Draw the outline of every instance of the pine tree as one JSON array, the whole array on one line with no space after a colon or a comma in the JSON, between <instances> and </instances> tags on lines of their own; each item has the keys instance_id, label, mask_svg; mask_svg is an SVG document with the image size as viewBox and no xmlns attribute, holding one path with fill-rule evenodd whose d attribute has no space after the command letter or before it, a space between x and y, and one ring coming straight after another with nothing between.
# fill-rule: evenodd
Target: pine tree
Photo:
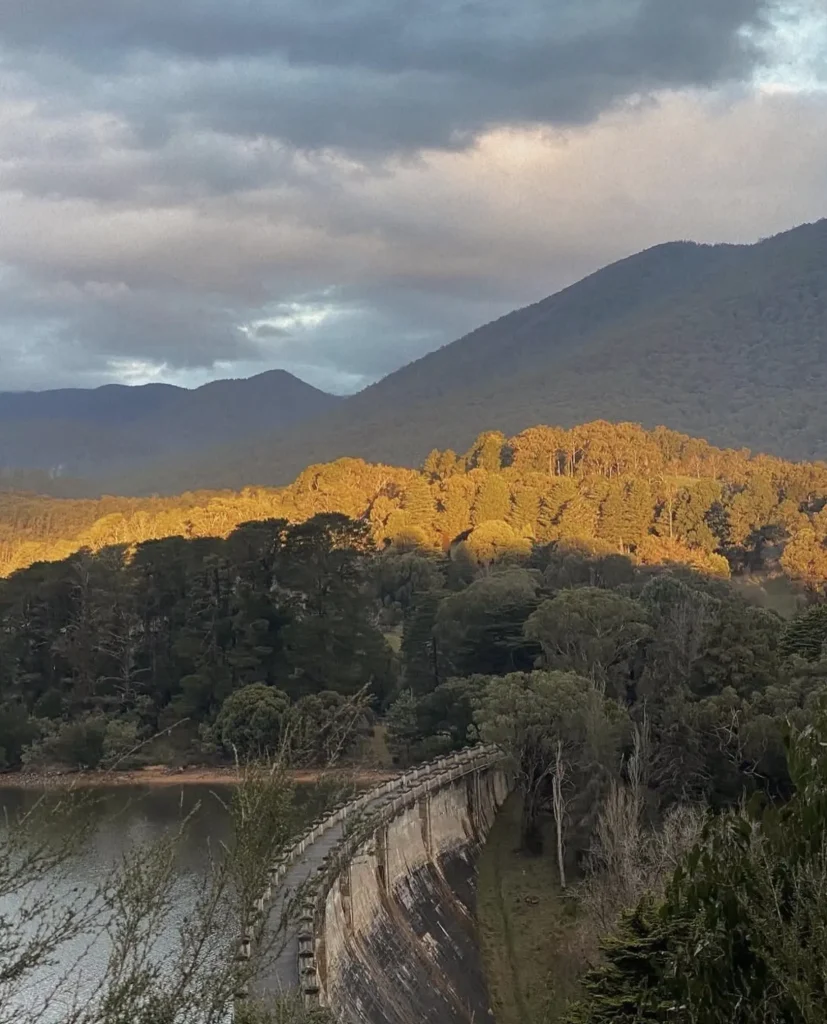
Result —
<instances>
[{"instance_id":1,"label":"pine tree","mask_svg":"<svg viewBox=\"0 0 827 1024\"><path fill-rule=\"evenodd\" d=\"M596 534L598 515L598 509L579 491L563 508L557 520L557 528L559 539L564 540L593 540Z\"/></svg>"},{"instance_id":2,"label":"pine tree","mask_svg":"<svg viewBox=\"0 0 827 1024\"><path fill-rule=\"evenodd\" d=\"M482 469L490 473L498 473L503 467L503 454L506 444L506 437L500 431L488 431L479 435L465 456L465 462L467 470L476 469Z\"/></svg>"},{"instance_id":3,"label":"pine tree","mask_svg":"<svg viewBox=\"0 0 827 1024\"><path fill-rule=\"evenodd\" d=\"M408 687L416 694L428 693L435 689L440 683L436 642L434 634L434 626L441 593L437 591L426 591L415 598L404 622L401 649L405 665L405 680Z\"/></svg>"},{"instance_id":4,"label":"pine tree","mask_svg":"<svg viewBox=\"0 0 827 1024\"><path fill-rule=\"evenodd\" d=\"M445 545L451 544L461 534L469 529L471 524L471 506L474 499L475 490L473 480L464 474L457 474L442 482L438 491L439 510L436 519L436 525Z\"/></svg>"},{"instance_id":5,"label":"pine tree","mask_svg":"<svg viewBox=\"0 0 827 1024\"><path fill-rule=\"evenodd\" d=\"M648 1021L660 1022L672 1019L670 1000L644 998L646 994L662 986L670 931L659 921L656 907L651 899L644 899L637 907L622 918L615 932L602 942L603 963L587 972L581 981L582 999L570 1008L564 1019L565 1024L641 1024Z\"/></svg>"},{"instance_id":6,"label":"pine tree","mask_svg":"<svg viewBox=\"0 0 827 1024\"><path fill-rule=\"evenodd\" d=\"M601 505L598 526L598 536L602 539L616 547L621 552L625 551L631 540L625 529L625 517L627 502L627 490L625 482L619 479L613 481L608 495Z\"/></svg>"},{"instance_id":7,"label":"pine tree","mask_svg":"<svg viewBox=\"0 0 827 1024\"><path fill-rule=\"evenodd\" d=\"M471 521L474 526L493 520L506 520L510 512L511 504L510 492L506 481L498 474L489 473L484 478L479 486L471 513Z\"/></svg>"},{"instance_id":8,"label":"pine tree","mask_svg":"<svg viewBox=\"0 0 827 1024\"><path fill-rule=\"evenodd\" d=\"M518 485L514 491L512 503L507 521L515 531L525 536L536 537L538 518L541 501L541 494L539 489L524 485Z\"/></svg>"},{"instance_id":9,"label":"pine tree","mask_svg":"<svg viewBox=\"0 0 827 1024\"><path fill-rule=\"evenodd\" d=\"M424 476L416 475L405 488L402 505L406 515L408 525L423 528L428 532L432 530L435 513L435 503L431 489Z\"/></svg>"},{"instance_id":10,"label":"pine tree","mask_svg":"<svg viewBox=\"0 0 827 1024\"><path fill-rule=\"evenodd\" d=\"M827 605L822 604L814 606L788 623L781 638L781 647L784 654L789 657L795 655L810 661L817 661L827 655Z\"/></svg>"}]
</instances>

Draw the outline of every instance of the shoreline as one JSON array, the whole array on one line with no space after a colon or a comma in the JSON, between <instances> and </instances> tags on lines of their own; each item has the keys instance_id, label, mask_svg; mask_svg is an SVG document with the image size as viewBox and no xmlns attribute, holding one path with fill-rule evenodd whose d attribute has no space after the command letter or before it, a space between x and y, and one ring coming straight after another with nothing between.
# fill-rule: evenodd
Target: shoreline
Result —
<instances>
[{"instance_id":1,"label":"shoreline","mask_svg":"<svg viewBox=\"0 0 827 1024\"><path fill-rule=\"evenodd\" d=\"M171 768L164 766L151 766L146 768L117 771L17 772L0 775L0 789L38 789L136 786L203 785L232 785L240 782L240 774L234 766ZM334 769L302 769L288 770L285 775L295 784L314 784L329 775L347 779L357 785L368 785L385 781L398 774L392 770L355 765L344 765Z\"/></svg>"}]
</instances>

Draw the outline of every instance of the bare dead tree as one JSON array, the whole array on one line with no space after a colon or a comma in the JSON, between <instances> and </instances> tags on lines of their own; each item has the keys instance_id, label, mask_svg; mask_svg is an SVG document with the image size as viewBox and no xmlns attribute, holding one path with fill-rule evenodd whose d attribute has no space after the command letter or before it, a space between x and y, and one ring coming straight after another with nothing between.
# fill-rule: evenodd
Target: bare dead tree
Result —
<instances>
[{"instance_id":1,"label":"bare dead tree","mask_svg":"<svg viewBox=\"0 0 827 1024\"><path fill-rule=\"evenodd\" d=\"M556 846L559 876L561 889L566 889L565 857L564 835L567 811L567 801L563 791L568 773L568 766L563 755L563 740L557 740L552 778L552 803L556 832Z\"/></svg>"}]
</instances>

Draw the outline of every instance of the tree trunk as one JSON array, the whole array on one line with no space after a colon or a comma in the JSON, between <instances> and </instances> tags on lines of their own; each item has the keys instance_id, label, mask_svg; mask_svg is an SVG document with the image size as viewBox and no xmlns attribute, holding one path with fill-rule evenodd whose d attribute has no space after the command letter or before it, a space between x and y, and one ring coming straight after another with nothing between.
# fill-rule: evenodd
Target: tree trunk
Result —
<instances>
[{"instance_id":1,"label":"tree trunk","mask_svg":"<svg viewBox=\"0 0 827 1024\"><path fill-rule=\"evenodd\" d=\"M552 782L553 805L556 830L556 837L558 868L561 889L566 889L566 881L564 857L564 832L565 802L563 794L563 784L566 772L566 767L562 754L562 742L558 741L556 755L555 771Z\"/></svg>"}]
</instances>

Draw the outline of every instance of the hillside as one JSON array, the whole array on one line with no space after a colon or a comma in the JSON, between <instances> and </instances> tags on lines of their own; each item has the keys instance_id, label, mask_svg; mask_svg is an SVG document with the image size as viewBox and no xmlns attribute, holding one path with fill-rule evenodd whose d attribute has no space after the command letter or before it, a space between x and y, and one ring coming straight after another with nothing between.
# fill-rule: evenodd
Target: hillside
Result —
<instances>
[{"instance_id":1,"label":"hillside","mask_svg":"<svg viewBox=\"0 0 827 1024\"><path fill-rule=\"evenodd\" d=\"M512 313L399 370L338 406L332 413L285 435L264 437L251 444L214 451L185 465L170 460L137 477L109 482L108 488L142 493L186 487L238 487L249 483L284 484L308 464L346 455L416 466L432 447L465 448L480 430L496 428L510 434L540 421L570 425L590 419L631 420L652 428L660 423L728 447L748 447L790 458L824 458L827 451L827 228L827 219L748 246L708 246L679 242L659 246L609 266L556 295Z\"/></svg>"},{"instance_id":2,"label":"hillside","mask_svg":"<svg viewBox=\"0 0 827 1024\"><path fill-rule=\"evenodd\" d=\"M0 392L0 467L8 477L21 470L33 470L69 478L130 471L145 461L165 456L185 456L224 443L240 443L251 437L282 430L330 410L339 400L277 369L248 379L217 381L193 390L159 384L134 387L111 385L90 390L68 389L39 392Z\"/></svg>"},{"instance_id":3,"label":"hillside","mask_svg":"<svg viewBox=\"0 0 827 1024\"><path fill-rule=\"evenodd\" d=\"M636 425L596 422L570 429L536 426L509 438L495 432L482 433L464 455L433 451L419 471L349 459L308 467L285 489L247 488L239 492L198 492L171 497L71 500L0 494L0 576L40 561L63 559L82 548L94 550L179 536L190 538L223 538L243 523L278 519L298 524L318 514L337 513L365 523L375 544L443 550L464 539L476 551L519 550L531 542L586 545L607 552L632 553L642 563L682 562L716 574L745 568L779 570L819 591L827 578L827 464L791 463L772 457L718 449L705 442L661 428L649 432Z\"/></svg>"}]
</instances>

